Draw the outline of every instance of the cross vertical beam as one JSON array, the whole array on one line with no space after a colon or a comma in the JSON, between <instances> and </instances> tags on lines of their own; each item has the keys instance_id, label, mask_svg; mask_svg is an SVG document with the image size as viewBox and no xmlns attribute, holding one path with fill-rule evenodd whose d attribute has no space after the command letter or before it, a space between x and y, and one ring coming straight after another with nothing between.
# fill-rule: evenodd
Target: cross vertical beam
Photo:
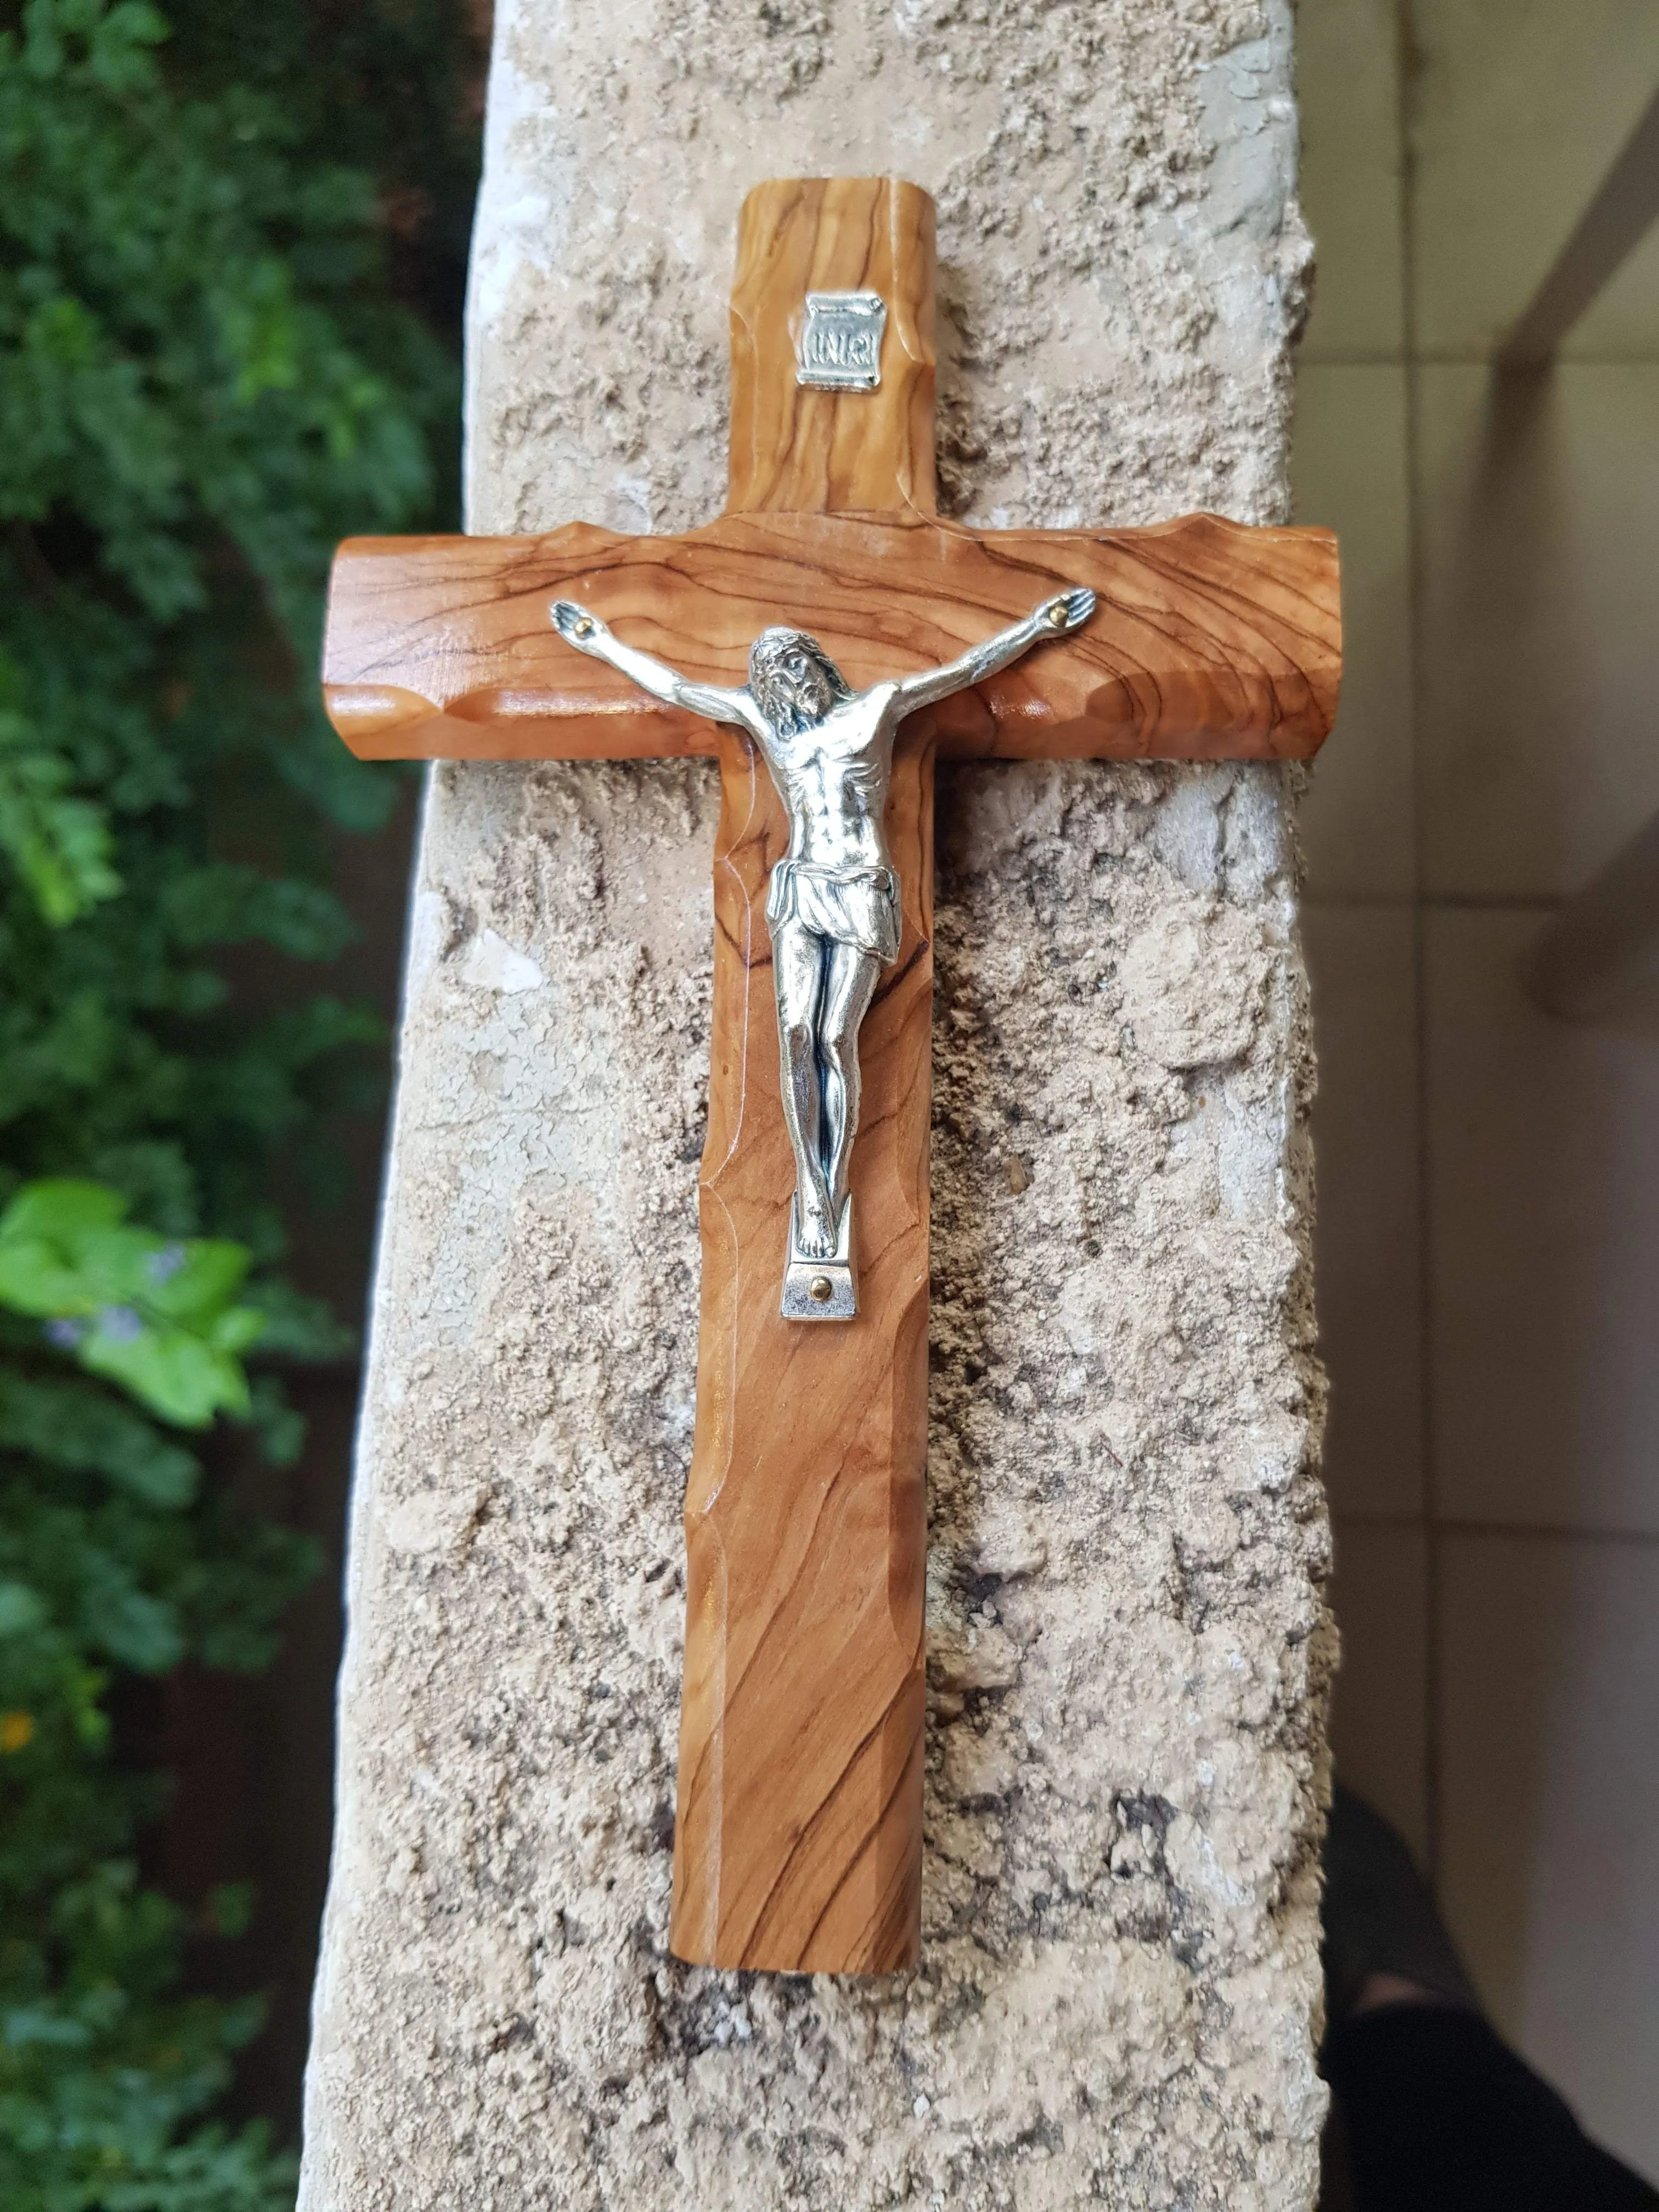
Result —
<instances>
[{"instance_id":1,"label":"cross vertical beam","mask_svg":"<svg viewBox=\"0 0 1659 2212\"><path fill-rule=\"evenodd\" d=\"M714 1055L700 1192L703 1279L695 1447L685 1505L688 1601L671 1943L683 1959L764 1967L880 1973L913 1963L919 1946L924 1686L929 1119L931 1095L933 755L929 717L916 716L902 732L890 788L886 833L902 887L903 935L861 1028L864 1104L851 1168L860 1302L851 1322L816 1328L782 1319L776 1291L795 1176L784 1120L765 902L769 870L788 848L788 825L770 777L747 739L721 728L722 814L715 864ZM933 513L934 384L933 207L925 193L892 179L765 187L745 204L732 307L733 395L730 511ZM866 290L889 303L881 386L872 393L811 390L795 380L796 318L806 291Z\"/></svg>"}]
</instances>

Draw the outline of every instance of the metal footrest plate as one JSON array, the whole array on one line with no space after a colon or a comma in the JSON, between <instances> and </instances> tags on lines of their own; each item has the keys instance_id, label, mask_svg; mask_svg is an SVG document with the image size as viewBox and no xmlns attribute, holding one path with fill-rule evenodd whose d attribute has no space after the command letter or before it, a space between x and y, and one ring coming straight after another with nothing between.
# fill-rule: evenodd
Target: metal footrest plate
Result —
<instances>
[{"instance_id":1,"label":"metal footrest plate","mask_svg":"<svg viewBox=\"0 0 1659 2212\"><path fill-rule=\"evenodd\" d=\"M828 1258L812 1257L799 1250L796 1200L791 1200L789 1249L780 1310L786 1319L805 1322L846 1322L857 1314L857 1291L852 1257L852 1200L850 1194L844 1201L838 1224L836 1253Z\"/></svg>"}]
</instances>

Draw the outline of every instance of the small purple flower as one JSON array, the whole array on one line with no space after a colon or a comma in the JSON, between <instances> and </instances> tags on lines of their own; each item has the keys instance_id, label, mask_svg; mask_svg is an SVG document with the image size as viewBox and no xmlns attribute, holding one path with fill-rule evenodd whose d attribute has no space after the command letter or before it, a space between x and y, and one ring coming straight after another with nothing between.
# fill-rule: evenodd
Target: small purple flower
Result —
<instances>
[{"instance_id":1,"label":"small purple flower","mask_svg":"<svg viewBox=\"0 0 1659 2212\"><path fill-rule=\"evenodd\" d=\"M87 1334L87 1325L83 1321L62 1317L51 1320L45 1323L42 1333L47 1341L61 1350L75 1350Z\"/></svg>"},{"instance_id":2,"label":"small purple flower","mask_svg":"<svg viewBox=\"0 0 1659 2212\"><path fill-rule=\"evenodd\" d=\"M101 1308L97 1317L99 1332L115 1344L130 1344L143 1334L144 1323L139 1314L130 1306L116 1305Z\"/></svg>"},{"instance_id":3,"label":"small purple flower","mask_svg":"<svg viewBox=\"0 0 1659 2212\"><path fill-rule=\"evenodd\" d=\"M159 1285L167 1283L185 1265L188 1255L186 1247L182 1242L172 1241L151 1254L145 1262L146 1272L151 1280Z\"/></svg>"}]
</instances>

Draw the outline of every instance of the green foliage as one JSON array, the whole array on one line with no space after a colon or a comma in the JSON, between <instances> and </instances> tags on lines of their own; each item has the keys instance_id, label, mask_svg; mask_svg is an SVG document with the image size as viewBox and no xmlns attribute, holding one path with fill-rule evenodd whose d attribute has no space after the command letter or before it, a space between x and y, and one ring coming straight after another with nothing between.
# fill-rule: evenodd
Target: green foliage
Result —
<instances>
[{"instance_id":1,"label":"green foliage","mask_svg":"<svg viewBox=\"0 0 1659 2212\"><path fill-rule=\"evenodd\" d=\"M71 792L73 769L63 754L41 743L21 710L21 678L9 657L0 653L0 848L48 923L59 927L122 888L111 864L112 841L101 808Z\"/></svg>"},{"instance_id":2,"label":"green foliage","mask_svg":"<svg viewBox=\"0 0 1659 2212\"><path fill-rule=\"evenodd\" d=\"M434 332L456 306L474 152L463 89L475 60L458 0L265 0L254 10L210 0L0 0L0 2201L9 2212L270 2212L292 2200L292 2168L258 2128L227 2129L211 2116L259 2011L190 1994L183 1983L186 1913L139 1881L135 1847L165 1785L131 1771L108 1716L121 1676L267 1663L286 1601L317 1567L311 1546L239 1510L186 1434L226 1417L250 1425L267 1459L292 1459L301 1429L281 1395L280 1362L339 1350L337 1326L283 1282L278 1171L327 1170L337 1109L377 1077L384 1042L375 1020L326 991L238 995L225 956L256 945L290 963L331 962L352 934L331 882L334 844L385 820L396 782L345 754L315 704L321 590L333 541L350 531L442 526L458 386L452 345ZM197 1906L189 1925L234 1933L250 1900L228 1890Z\"/></svg>"},{"instance_id":3,"label":"green foliage","mask_svg":"<svg viewBox=\"0 0 1659 2212\"><path fill-rule=\"evenodd\" d=\"M120 1194L84 1180L25 1184L0 1218L0 1304L35 1325L12 1336L0 1365L0 2203L21 2206L226 2211L288 2203L292 2172L257 2126L233 2134L199 2118L228 2085L231 2055L258 2026L258 2002L226 2005L179 1993L185 1913L138 1883L130 1852L135 1821L153 1807L154 1791L116 1762L103 1695L119 1670L156 1675L192 1654L210 1665L255 1668L271 1656L283 1604L315 1571L314 1547L274 1526L235 1515L206 1482L198 1460L129 1404L73 1374L69 1360L116 1383L173 1425L206 1426L216 1407L252 1410L239 1352L262 1331L264 1315L236 1299L251 1255L229 1240L171 1240L130 1224ZM228 1932L246 1917L247 1898L229 1893L210 1901L216 1925Z\"/></svg>"},{"instance_id":4,"label":"green foliage","mask_svg":"<svg viewBox=\"0 0 1659 2212\"><path fill-rule=\"evenodd\" d=\"M91 1372L120 1383L161 1419L184 1426L205 1427L219 1410L246 1415L252 1399L239 1356L262 1334L265 1318L254 1306L232 1303L252 1257L246 1247L228 1240L170 1239L126 1224L127 1201L101 1184L60 1178L26 1185L0 1217L0 1306L47 1322L46 1337Z\"/></svg>"},{"instance_id":5,"label":"green foliage","mask_svg":"<svg viewBox=\"0 0 1659 2212\"><path fill-rule=\"evenodd\" d=\"M0 2177L10 2212L275 2212L292 2203L293 2161L272 2155L267 2130L258 2123L234 2132L198 2118L228 2085L228 2056L258 2029L258 2007L179 1996L170 1966L183 1941L182 1915L162 1898L139 1887L131 1863L110 1858L57 1891L43 1945L9 1944L5 1986L3 2071L0 2071Z\"/></svg>"}]
</instances>

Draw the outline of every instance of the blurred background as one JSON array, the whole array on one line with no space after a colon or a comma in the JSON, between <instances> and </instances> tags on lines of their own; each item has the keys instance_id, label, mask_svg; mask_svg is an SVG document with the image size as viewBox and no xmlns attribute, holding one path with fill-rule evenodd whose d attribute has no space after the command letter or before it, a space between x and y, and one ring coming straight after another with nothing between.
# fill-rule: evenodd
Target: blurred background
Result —
<instances>
[{"instance_id":1,"label":"blurred background","mask_svg":"<svg viewBox=\"0 0 1659 2212\"><path fill-rule=\"evenodd\" d=\"M1598 954L1595 909L1569 908L1569 959L1522 983L1527 954L1659 811L1659 131L1636 137L1659 86L1659 7L1641 0L1299 0L1304 206L1318 248L1316 300L1298 365L1293 458L1297 520L1333 525L1342 538L1349 657L1342 709L1305 806L1306 917L1319 1056L1317 1297L1333 1398L1327 1460L1344 1653L1334 1723L1339 1766L1413 1841L1496 2023L1626 2159L1659 2179L1659 981L1642 988L1640 946L1659 947L1659 843L1638 848L1601 908L1626 927ZM1554 270L1592 275L1625 234L1638 242L1540 368L1497 360ZM1573 287L1559 277L1543 304L1570 308ZM1547 1013L1540 990L1584 1017Z\"/></svg>"},{"instance_id":2,"label":"blurred background","mask_svg":"<svg viewBox=\"0 0 1659 2212\"><path fill-rule=\"evenodd\" d=\"M461 307L481 110L489 0L0 1L0 2203L94 2203L118 2184L165 2212L272 2212L290 2200L313 1945L327 1868L340 1553L416 783L350 763L318 714L313 670L328 554L346 530L456 527ZM1659 995L1640 980L1659 865L1654 586L1659 528L1659 0L1300 0L1304 193L1320 276L1297 380L1297 516L1341 532L1350 642L1343 712L1305 805L1306 924L1320 1056L1318 1291L1333 1407L1328 1461L1345 1656L1334 1723L1340 1768L1412 1840L1498 2024L1624 2157L1659 2176Z\"/></svg>"},{"instance_id":3,"label":"blurred background","mask_svg":"<svg viewBox=\"0 0 1659 2212\"><path fill-rule=\"evenodd\" d=\"M488 11L459 0L0 0L0 2203L14 2212L120 2203L157 2212L271 2212L290 2204L310 1982L328 1854L341 1539L417 782L351 762L321 716L315 671L331 546L344 532L458 527L461 307L482 115Z\"/></svg>"}]
</instances>

